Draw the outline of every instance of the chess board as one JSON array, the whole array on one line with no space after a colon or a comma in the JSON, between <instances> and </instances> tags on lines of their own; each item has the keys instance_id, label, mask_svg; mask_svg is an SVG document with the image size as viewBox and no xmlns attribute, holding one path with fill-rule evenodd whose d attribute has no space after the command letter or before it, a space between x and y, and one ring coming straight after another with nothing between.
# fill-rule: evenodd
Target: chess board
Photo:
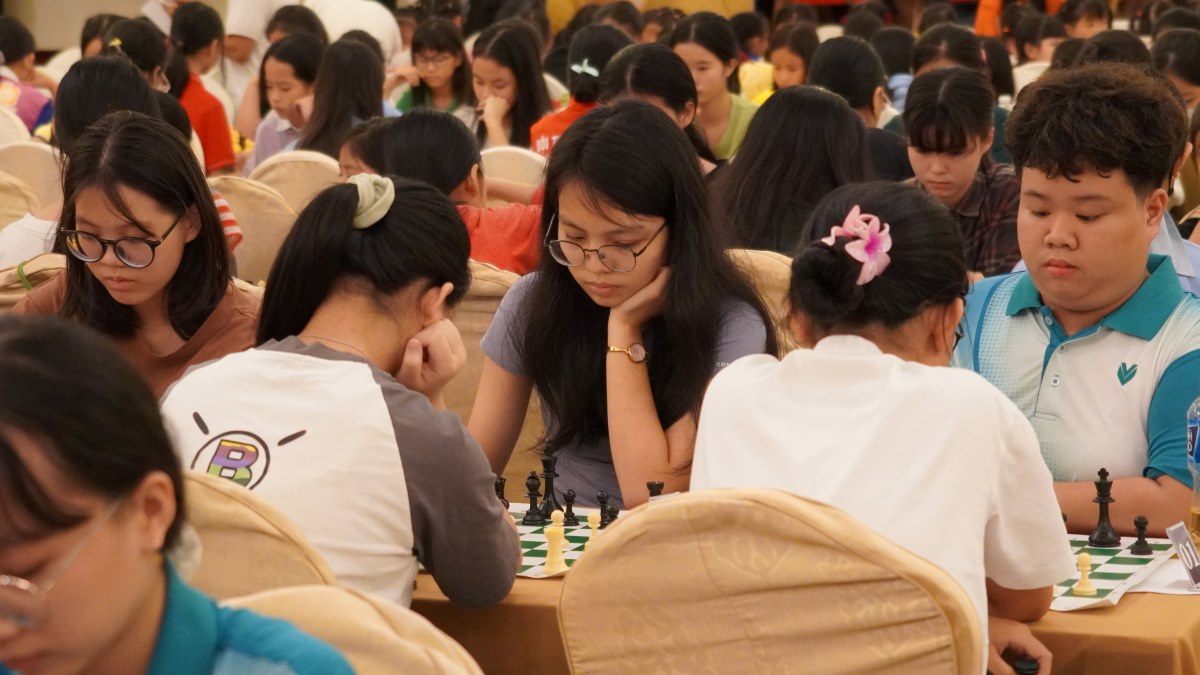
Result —
<instances>
[{"instance_id":1,"label":"chess board","mask_svg":"<svg viewBox=\"0 0 1200 675\"><path fill-rule=\"evenodd\" d=\"M548 549L545 533L545 526L527 526L520 523L526 509L512 508L511 513L517 523L523 554L522 562L518 570L518 576L533 578L545 578L558 575L548 575L543 571ZM582 524L577 527L565 527L565 547L564 557L568 568L582 555L586 544L591 539L591 532L585 520L587 514L595 509L576 508L575 511Z\"/></svg>"},{"instance_id":2,"label":"chess board","mask_svg":"<svg viewBox=\"0 0 1200 675\"><path fill-rule=\"evenodd\" d=\"M1074 596L1072 589L1078 581L1078 574L1056 585L1051 610L1068 611L1115 605L1126 592L1173 556L1173 547L1168 539L1147 538L1154 554L1139 556L1130 554L1128 550L1136 539L1132 537L1123 537L1119 548L1095 548L1089 546L1086 537L1072 536L1070 542L1073 556L1086 551L1092 557L1090 578L1097 591L1095 596Z\"/></svg>"}]
</instances>

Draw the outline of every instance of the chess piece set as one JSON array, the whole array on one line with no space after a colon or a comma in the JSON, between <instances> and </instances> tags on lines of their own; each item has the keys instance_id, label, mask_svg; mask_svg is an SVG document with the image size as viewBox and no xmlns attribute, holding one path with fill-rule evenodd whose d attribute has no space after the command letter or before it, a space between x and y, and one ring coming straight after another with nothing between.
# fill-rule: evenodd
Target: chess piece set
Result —
<instances>
[{"instance_id":1,"label":"chess piece set","mask_svg":"<svg viewBox=\"0 0 1200 675\"><path fill-rule=\"evenodd\" d=\"M1092 500L1099 505L1099 516L1097 524L1088 539L1089 546L1097 548L1115 548L1120 546L1121 538L1112 526L1108 510L1110 504L1116 501L1111 495L1112 482L1106 469L1102 467L1098 473L1098 480L1094 481L1098 495ZM1090 578L1091 568L1091 554L1085 551L1077 555L1077 568L1080 574L1079 580L1072 589L1073 595L1089 597L1097 595L1097 590ZM1153 555L1153 550L1146 539L1146 530L1148 526L1148 519L1140 514L1133 520L1137 536L1136 540L1127 551L1131 554L1140 556Z\"/></svg>"},{"instance_id":2,"label":"chess piece set","mask_svg":"<svg viewBox=\"0 0 1200 675\"><path fill-rule=\"evenodd\" d=\"M537 471L531 471L526 481L527 495L529 506L521 520L520 524L528 526L543 526L553 522L553 513L563 512L563 526L572 527L582 524L574 512L576 493L572 488L562 493L563 503L559 503L554 481L559 477L555 469L557 458L554 454L541 457L543 470L539 477ZM619 516L619 508L608 503L610 498L607 492L601 491L596 496L598 528L604 529ZM496 483L497 496L507 508L508 502L503 497L503 478ZM544 481L544 499L542 490Z\"/></svg>"}]
</instances>

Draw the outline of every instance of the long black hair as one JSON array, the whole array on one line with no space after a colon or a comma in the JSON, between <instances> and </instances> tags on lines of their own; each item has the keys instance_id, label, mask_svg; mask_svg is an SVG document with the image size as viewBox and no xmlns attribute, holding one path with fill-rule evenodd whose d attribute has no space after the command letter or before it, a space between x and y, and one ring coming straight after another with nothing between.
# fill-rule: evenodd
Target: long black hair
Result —
<instances>
[{"instance_id":1,"label":"long black hair","mask_svg":"<svg viewBox=\"0 0 1200 675\"><path fill-rule=\"evenodd\" d=\"M100 40L102 49L105 43L104 37L111 27L121 21L126 20L124 16L108 13L102 13L88 17L85 21L81 31L80 42L81 54L86 54L87 48L92 41Z\"/></svg>"},{"instance_id":2,"label":"long black hair","mask_svg":"<svg viewBox=\"0 0 1200 675\"><path fill-rule=\"evenodd\" d=\"M965 27L955 24L939 24L920 36L913 46L912 59L912 73L916 75L925 65L938 60L947 60L967 68L983 72L985 68L981 43L976 35Z\"/></svg>"},{"instance_id":3,"label":"long black hair","mask_svg":"<svg viewBox=\"0 0 1200 675\"><path fill-rule=\"evenodd\" d=\"M125 56L97 56L84 59L74 64L60 82L55 101L54 129L53 140L67 157L73 153L72 146L85 130L108 113L121 110L129 110L161 118L161 109L154 92L146 82L138 68Z\"/></svg>"},{"instance_id":4,"label":"long black hair","mask_svg":"<svg viewBox=\"0 0 1200 675\"><path fill-rule=\"evenodd\" d=\"M620 50L634 43L627 33L614 26L603 24L595 24L582 28L571 41L568 53L569 72L567 85L573 99L580 103L592 103L597 101L600 95L601 83L600 76L605 67Z\"/></svg>"},{"instance_id":5,"label":"long black hair","mask_svg":"<svg viewBox=\"0 0 1200 675\"><path fill-rule=\"evenodd\" d=\"M167 316L175 332L186 340L192 337L221 301L230 281L229 257L221 222L202 170L186 139L166 122L136 112L123 111L107 114L74 141L64 175L64 205L59 223L58 250L66 250L61 231L75 228L76 201L85 189L99 189L118 214L136 226L137 222L120 193L122 186L143 194L177 217L194 208L200 221L198 235L185 245L179 267L165 289ZM141 322L134 308L118 303L88 269L86 263L66 255L67 288L60 314L77 320L115 338L128 338L137 332Z\"/></svg>"},{"instance_id":6,"label":"long black hair","mask_svg":"<svg viewBox=\"0 0 1200 675\"><path fill-rule=\"evenodd\" d=\"M363 122L382 115L382 91L384 76L382 63L367 45L351 40L337 40L325 50L317 76L312 116L305 126L298 144L299 149L315 150L336 158L345 135L356 122Z\"/></svg>"},{"instance_id":7,"label":"long black hair","mask_svg":"<svg viewBox=\"0 0 1200 675\"><path fill-rule=\"evenodd\" d=\"M364 164L380 174L419 180L431 185L448 196L469 177L472 166L481 164L481 155L477 139L463 123L452 114L428 108L417 108L398 118L392 118L373 124L366 134L356 141L353 151Z\"/></svg>"},{"instance_id":8,"label":"long black hair","mask_svg":"<svg viewBox=\"0 0 1200 675\"><path fill-rule=\"evenodd\" d=\"M446 301L451 307L465 295L471 279L468 267L470 243L464 224L450 201L433 187L417 181L394 178L395 200L385 215L376 223L360 230L352 224L359 197L354 184L335 185L322 192L300 213L269 273L257 334L258 344L299 334L340 279L351 277L363 280L381 295L390 295L420 280L432 288L450 281L455 287Z\"/></svg>"},{"instance_id":9,"label":"long black hair","mask_svg":"<svg viewBox=\"0 0 1200 675\"><path fill-rule=\"evenodd\" d=\"M968 281L960 231L947 209L914 185L886 182L872 182L844 186L827 195L816 207L806 228L805 245L793 261L789 300L792 311L803 315L818 333L829 334L879 323L886 328L896 328L928 307L946 305L966 295ZM863 285L856 283L863 265L844 251L848 238L838 237L832 246L821 242L855 207L889 225L892 242L889 265L876 277Z\"/></svg>"},{"instance_id":10,"label":"long black hair","mask_svg":"<svg viewBox=\"0 0 1200 675\"><path fill-rule=\"evenodd\" d=\"M462 106L472 107L477 103L472 82L470 59L466 52L462 35L459 29L451 20L440 17L434 17L424 21L417 27L412 40L411 51L414 62L422 52L432 52L442 54L450 54L461 60L452 75L451 86L455 100ZM429 87L422 81L412 88L412 98L415 106L433 106L433 95Z\"/></svg>"},{"instance_id":11,"label":"long black hair","mask_svg":"<svg viewBox=\"0 0 1200 675\"><path fill-rule=\"evenodd\" d=\"M291 66L297 79L311 86L315 84L326 45L320 38L310 33L296 33L283 38L269 46L259 67L258 83L260 107L260 115L265 116L271 109L268 98L265 67L267 59L273 59Z\"/></svg>"},{"instance_id":12,"label":"long black hair","mask_svg":"<svg viewBox=\"0 0 1200 675\"><path fill-rule=\"evenodd\" d=\"M690 71L684 61L668 47L659 43L632 45L617 53L601 73L599 100L607 104L629 96L656 96L678 115L684 115L690 102L694 114L698 109L698 94ZM716 159L703 134L697 129L694 121L683 130L699 158L716 163Z\"/></svg>"},{"instance_id":13,"label":"long black hair","mask_svg":"<svg viewBox=\"0 0 1200 675\"><path fill-rule=\"evenodd\" d=\"M559 207L559 193L568 183L581 189L593 203L628 213L665 218L669 235L665 257L671 268L662 315L647 324L655 355L648 363L651 388L663 429L687 413L697 413L717 356L720 318L732 300L749 304L769 327L772 321L748 281L738 272L720 246L707 212L704 182L690 144L676 125L649 103L632 100L594 109L571 125L558 141L548 163L541 231L548 233ZM522 348L527 372L555 424L543 441L548 452L573 441L590 442L607 436L604 347L609 311L595 304L572 277L569 269L545 255L518 320L525 330ZM776 351L774 331L767 330L766 351Z\"/></svg>"},{"instance_id":14,"label":"long black hair","mask_svg":"<svg viewBox=\"0 0 1200 675\"><path fill-rule=\"evenodd\" d=\"M170 93L177 98L181 97L189 79L189 71L186 58L206 48L215 41L222 42L224 37L224 28L219 14L212 8L200 2L190 2L180 5L172 16L171 33L170 37L173 48L165 70L165 74L170 85Z\"/></svg>"},{"instance_id":15,"label":"long black hair","mask_svg":"<svg viewBox=\"0 0 1200 675\"><path fill-rule=\"evenodd\" d=\"M841 36L826 41L818 48L810 66L807 82L827 89L845 98L853 109L870 108L873 104L876 90L886 85L886 76L882 62L870 44L858 38Z\"/></svg>"},{"instance_id":16,"label":"long black hair","mask_svg":"<svg viewBox=\"0 0 1200 675\"><path fill-rule=\"evenodd\" d=\"M726 89L732 93L740 93L739 64L740 51L735 30L729 20L712 12L698 12L687 17L678 23L672 32L669 43L672 48L679 44L693 43L712 53L723 64L738 63L726 81Z\"/></svg>"},{"instance_id":17,"label":"long black hair","mask_svg":"<svg viewBox=\"0 0 1200 675\"><path fill-rule=\"evenodd\" d=\"M515 80L516 98L508 114L511 124L510 145L528 148L530 144L530 127L552 109L540 58L542 42L534 28L528 23L519 19L510 19L493 24L480 34L473 47L473 59L487 58L512 71ZM480 122L478 129L478 136L482 145L487 136L486 126Z\"/></svg>"},{"instance_id":18,"label":"long black hair","mask_svg":"<svg viewBox=\"0 0 1200 675\"><path fill-rule=\"evenodd\" d=\"M1162 34L1153 44L1151 51L1154 68L1165 75L1172 75L1194 86L1200 86L1200 31L1190 30L1171 30Z\"/></svg>"},{"instance_id":19,"label":"long black hair","mask_svg":"<svg viewBox=\"0 0 1200 675\"><path fill-rule=\"evenodd\" d=\"M166 69L169 54L166 43L166 36L147 18L121 20L112 25L106 33L101 55L123 54L134 64L152 86L156 69Z\"/></svg>"},{"instance_id":20,"label":"long black hair","mask_svg":"<svg viewBox=\"0 0 1200 675\"><path fill-rule=\"evenodd\" d=\"M923 153L959 154L969 149L973 142L982 142L994 128L994 107L995 95L989 82L981 73L961 67L936 69L917 76L910 86L903 116L904 127L909 147ZM991 163L990 153L984 153L981 159L981 167L988 168Z\"/></svg>"},{"instance_id":21,"label":"long black hair","mask_svg":"<svg viewBox=\"0 0 1200 675\"><path fill-rule=\"evenodd\" d=\"M870 168L865 125L842 97L819 88L803 86L780 89L766 101L752 120L737 156L719 177L714 187L721 221L729 230L731 246L771 250L790 254L799 241L803 224L818 201L840 185L868 180Z\"/></svg>"},{"instance_id":22,"label":"long black hair","mask_svg":"<svg viewBox=\"0 0 1200 675\"><path fill-rule=\"evenodd\" d=\"M56 470L75 486L113 501L131 493L151 471L167 474L175 490L175 516L163 539L163 551L174 547L186 517L182 469L163 424L156 400L138 373L107 339L81 326L57 317L0 317L0 496L0 509L6 523L15 524L29 520L34 526L17 529L16 535L35 537L81 525L89 515L66 503L51 485L35 477L30 461L14 448L13 431L33 440Z\"/></svg>"}]
</instances>

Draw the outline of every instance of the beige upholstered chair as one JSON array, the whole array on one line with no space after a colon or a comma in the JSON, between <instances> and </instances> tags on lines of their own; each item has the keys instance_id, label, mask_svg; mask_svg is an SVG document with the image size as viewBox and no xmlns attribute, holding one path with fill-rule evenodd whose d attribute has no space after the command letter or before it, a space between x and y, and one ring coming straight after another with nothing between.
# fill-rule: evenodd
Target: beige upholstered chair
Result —
<instances>
[{"instance_id":1,"label":"beige upholstered chair","mask_svg":"<svg viewBox=\"0 0 1200 675\"><path fill-rule=\"evenodd\" d=\"M289 621L305 632L326 642L339 650L360 675L389 675L395 673L415 675L473 675L483 673L465 649L412 610L341 587L329 586L301 586L271 590L228 600L225 604Z\"/></svg>"},{"instance_id":2,"label":"beige upholstered chair","mask_svg":"<svg viewBox=\"0 0 1200 675\"><path fill-rule=\"evenodd\" d=\"M543 182L546 163L546 159L531 150L510 146L485 149L481 154L483 174L487 177L492 177L512 181L526 185L537 185Z\"/></svg>"},{"instance_id":3,"label":"beige upholstered chair","mask_svg":"<svg viewBox=\"0 0 1200 675\"><path fill-rule=\"evenodd\" d=\"M20 179L10 174L0 170L0 230L29 213L34 212L40 208L40 201L29 185Z\"/></svg>"},{"instance_id":4,"label":"beige upholstered chair","mask_svg":"<svg viewBox=\"0 0 1200 675\"><path fill-rule=\"evenodd\" d=\"M338 161L326 155L315 151L297 150L284 152L274 155L257 166L249 177L275 189L293 209L297 213L301 212L317 194L340 181Z\"/></svg>"},{"instance_id":5,"label":"beige upholstered chair","mask_svg":"<svg viewBox=\"0 0 1200 675\"><path fill-rule=\"evenodd\" d=\"M223 599L281 587L319 584L336 585L336 579L328 564L293 523L281 512L248 489L230 480L188 470L185 474L185 491L188 520L199 534L203 547L202 561L189 583L215 598Z\"/></svg>"},{"instance_id":6,"label":"beige upholstered chair","mask_svg":"<svg viewBox=\"0 0 1200 675\"><path fill-rule=\"evenodd\" d=\"M0 313L9 311L34 288L47 281L65 268L66 264L64 256L60 254L45 253L15 266L0 269ZM0 189L0 203L5 197L4 191Z\"/></svg>"},{"instance_id":7,"label":"beige upholstered chair","mask_svg":"<svg viewBox=\"0 0 1200 675\"><path fill-rule=\"evenodd\" d=\"M242 243L235 249L238 277L254 284L265 281L281 246L296 219L296 212L276 190L256 181L233 176L224 176L209 180L212 190L221 194L229 203L244 235Z\"/></svg>"},{"instance_id":8,"label":"beige upholstered chair","mask_svg":"<svg viewBox=\"0 0 1200 675\"><path fill-rule=\"evenodd\" d=\"M27 184L42 205L48 205L62 201L63 196L60 175L60 163L58 151L47 144L36 140L29 140L0 146L0 170L16 177Z\"/></svg>"},{"instance_id":9,"label":"beige upholstered chair","mask_svg":"<svg viewBox=\"0 0 1200 675\"><path fill-rule=\"evenodd\" d=\"M570 98L570 93L568 87L562 82L550 74L544 74L544 78L548 95L551 101L559 104L566 105Z\"/></svg>"},{"instance_id":10,"label":"beige upholstered chair","mask_svg":"<svg viewBox=\"0 0 1200 675\"><path fill-rule=\"evenodd\" d=\"M0 106L0 145L22 141L29 141L31 137L29 130L21 119L11 108L4 106Z\"/></svg>"},{"instance_id":11,"label":"beige upholstered chair","mask_svg":"<svg viewBox=\"0 0 1200 675\"><path fill-rule=\"evenodd\" d=\"M754 285L761 299L771 314L782 354L797 348L788 324L788 314L789 308L788 295L791 277L791 259L784 255L776 252L750 249L731 249L728 254Z\"/></svg>"},{"instance_id":12,"label":"beige upholstered chair","mask_svg":"<svg viewBox=\"0 0 1200 675\"><path fill-rule=\"evenodd\" d=\"M979 673L983 648L978 616L963 589L940 568L877 535L838 509L778 490L712 490L667 498L623 514L580 558L567 576L560 600L559 622L573 673L729 673L740 672L873 673Z\"/></svg>"}]
</instances>

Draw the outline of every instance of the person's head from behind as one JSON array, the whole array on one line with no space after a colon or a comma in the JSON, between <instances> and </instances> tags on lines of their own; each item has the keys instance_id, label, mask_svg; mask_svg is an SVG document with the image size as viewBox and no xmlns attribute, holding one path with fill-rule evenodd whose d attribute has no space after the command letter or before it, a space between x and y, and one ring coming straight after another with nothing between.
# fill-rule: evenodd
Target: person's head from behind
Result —
<instances>
[{"instance_id":1,"label":"person's head from behind","mask_svg":"<svg viewBox=\"0 0 1200 675\"><path fill-rule=\"evenodd\" d=\"M3 64L10 69L20 78L24 80L31 79L35 70L36 44L33 35L23 23L11 15L0 15L0 56Z\"/></svg>"},{"instance_id":2,"label":"person's head from behind","mask_svg":"<svg viewBox=\"0 0 1200 675\"><path fill-rule=\"evenodd\" d=\"M568 55L569 70L567 83L572 98L579 103L593 103L598 100L600 92L600 76L606 66L621 49L633 44L632 40L626 33L612 26L600 24L594 24L581 29L571 40Z\"/></svg>"},{"instance_id":3,"label":"person's head from behind","mask_svg":"<svg viewBox=\"0 0 1200 675\"><path fill-rule=\"evenodd\" d=\"M738 77L739 53L735 31L727 19L711 12L698 12L687 17L676 26L670 38L670 46L687 64L696 87L701 105L713 105L731 92L740 93L740 83Z\"/></svg>"},{"instance_id":4,"label":"person's head from behind","mask_svg":"<svg viewBox=\"0 0 1200 675\"><path fill-rule=\"evenodd\" d=\"M952 208L958 205L970 189L979 170L990 165L990 151L994 136L994 94L988 80L980 73L962 68L937 69L916 77L909 89L903 119L909 148L908 155L918 181L939 201Z\"/></svg>"},{"instance_id":5,"label":"person's head from behind","mask_svg":"<svg viewBox=\"0 0 1200 675\"><path fill-rule=\"evenodd\" d=\"M921 13L918 25L918 34L923 34L935 27L944 24L954 24L958 22L958 13L954 6L948 2L936 2L928 4Z\"/></svg>"},{"instance_id":6,"label":"person's head from behind","mask_svg":"<svg viewBox=\"0 0 1200 675\"><path fill-rule=\"evenodd\" d=\"M868 126L874 126L886 103L886 77L881 60L868 43L857 38L843 37L832 38L821 44L814 55L808 76L808 84L820 86L841 96L861 115Z\"/></svg>"},{"instance_id":7,"label":"person's head from behind","mask_svg":"<svg viewBox=\"0 0 1200 675\"><path fill-rule=\"evenodd\" d=\"M454 98L460 105L474 106L475 102L470 63L466 53L460 29L449 18L433 17L418 25L411 42L413 64L417 67L421 80L419 87L425 88L427 95L434 91L440 91L447 87L453 92Z\"/></svg>"},{"instance_id":8,"label":"person's head from behind","mask_svg":"<svg viewBox=\"0 0 1200 675\"><path fill-rule=\"evenodd\" d=\"M639 40L645 28L644 18L638 7L628 0L619 0L614 2L603 5L597 15L597 23L611 26L617 28L630 37L631 41Z\"/></svg>"},{"instance_id":9,"label":"person's head from behind","mask_svg":"<svg viewBox=\"0 0 1200 675\"><path fill-rule=\"evenodd\" d=\"M0 606L0 629L14 634L3 643L6 665L23 672L132 672L151 657L165 590L164 555L179 543L185 515L181 467L159 415L157 403L139 376L106 338L63 318L0 317L0 543ZM138 642L133 654L121 652Z\"/></svg>"},{"instance_id":10,"label":"person's head from behind","mask_svg":"<svg viewBox=\"0 0 1200 675\"><path fill-rule=\"evenodd\" d=\"M1150 52L1142 40L1129 31L1119 30L1105 30L1088 39L1077 54L1073 65L1102 62L1108 63L1115 62L1131 64L1145 67L1149 69L1151 62Z\"/></svg>"},{"instance_id":11,"label":"person's head from behind","mask_svg":"<svg viewBox=\"0 0 1200 675\"><path fill-rule=\"evenodd\" d=\"M909 73L911 68L912 54L915 43L915 37L910 30L900 27L888 27L881 30L871 39L870 43L879 56L884 66L885 72L888 76L901 73Z\"/></svg>"},{"instance_id":12,"label":"person's head from behind","mask_svg":"<svg viewBox=\"0 0 1200 675\"><path fill-rule=\"evenodd\" d=\"M474 44L472 62L473 86L477 100L482 104L494 97L507 101L509 108L507 120L511 122L510 144L528 148L530 141L529 131L531 126L551 109L541 64L542 41L535 29L526 22L518 19L511 19L494 24L481 33ZM480 125L480 133L485 134L484 125Z\"/></svg>"},{"instance_id":13,"label":"person's head from behind","mask_svg":"<svg viewBox=\"0 0 1200 675\"><path fill-rule=\"evenodd\" d=\"M319 38L307 33L296 33L271 44L266 51L261 65L259 78L260 100L266 102L276 115L298 127L302 126L297 106L298 101L314 94L317 77L325 47Z\"/></svg>"},{"instance_id":14,"label":"person's head from behind","mask_svg":"<svg viewBox=\"0 0 1200 675\"><path fill-rule=\"evenodd\" d=\"M166 71L172 94L179 98L187 84L189 70L204 74L221 62L223 55L224 28L220 15L211 7L201 2L188 2L179 6L172 16L170 39L173 47Z\"/></svg>"},{"instance_id":15,"label":"person's head from behind","mask_svg":"<svg viewBox=\"0 0 1200 675\"><path fill-rule=\"evenodd\" d=\"M1049 16L1037 15L1024 18L1017 25L1015 33L1018 62L1022 64L1028 62L1050 62L1054 50L1067 36L1062 20L1055 16Z\"/></svg>"},{"instance_id":16,"label":"person's head from behind","mask_svg":"<svg viewBox=\"0 0 1200 675\"><path fill-rule=\"evenodd\" d=\"M105 55L123 54L136 66L148 84L158 90L167 91L169 87L165 72L168 61L167 37L149 20L143 18L122 20L112 25L105 36L105 42L101 53Z\"/></svg>"},{"instance_id":17,"label":"person's head from behind","mask_svg":"<svg viewBox=\"0 0 1200 675\"><path fill-rule=\"evenodd\" d=\"M745 57L757 59L765 56L768 45L770 26L768 19L763 15L756 12L743 12L730 17L730 22L734 29L736 34L740 51Z\"/></svg>"},{"instance_id":18,"label":"person's head from behind","mask_svg":"<svg viewBox=\"0 0 1200 675\"><path fill-rule=\"evenodd\" d=\"M74 64L60 82L55 102L54 139L66 157L72 156L75 141L93 124L110 112L125 110L132 111L155 117L161 117L161 110L153 91L143 78L136 66L123 56L99 56L84 59Z\"/></svg>"},{"instance_id":19,"label":"person's head from behind","mask_svg":"<svg viewBox=\"0 0 1200 675\"><path fill-rule=\"evenodd\" d=\"M848 15L843 26L843 35L870 41L885 25L884 21L874 12L866 10L852 10Z\"/></svg>"},{"instance_id":20,"label":"person's head from behind","mask_svg":"<svg viewBox=\"0 0 1200 675\"><path fill-rule=\"evenodd\" d=\"M1175 29L1183 29L1200 30L1200 14L1193 10L1181 7L1175 7L1164 12L1153 22L1152 34L1154 41L1167 31Z\"/></svg>"},{"instance_id":21,"label":"person's head from behind","mask_svg":"<svg viewBox=\"0 0 1200 675\"><path fill-rule=\"evenodd\" d=\"M1073 38L1087 39L1100 32L1112 28L1112 13L1107 3L1103 0L1066 0L1059 10L1058 15L1064 25L1068 37Z\"/></svg>"},{"instance_id":22,"label":"person's head from behind","mask_svg":"<svg viewBox=\"0 0 1200 675\"><path fill-rule=\"evenodd\" d=\"M348 182L324 190L304 209L287 237L270 272L257 335L258 343L299 335L321 308L335 306L357 308L368 307L387 329L387 336L395 340L393 353L382 366L389 373L398 373L408 341L421 330L443 319L468 290L470 242L464 224L450 201L432 186L416 181L359 173Z\"/></svg>"},{"instance_id":23,"label":"person's head from behind","mask_svg":"<svg viewBox=\"0 0 1200 675\"><path fill-rule=\"evenodd\" d=\"M954 24L940 24L920 36L913 45L912 62L912 74L919 75L935 69L959 66L982 72L986 67L983 61L982 45L974 33L962 26Z\"/></svg>"},{"instance_id":24,"label":"person's head from behind","mask_svg":"<svg viewBox=\"0 0 1200 675\"><path fill-rule=\"evenodd\" d=\"M351 41L360 43L368 47L380 64L384 68L386 61L382 46L378 39L365 30L359 29L353 29L340 36L339 41Z\"/></svg>"},{"instance_id":25,"label":"person's head from behind","mask_svg":"<svg viewBox=\"0 0 1200 675\"><path fill-rule=\"evenodd\" d=\"M1028 4L1014 2L1008 5L1002 10L1000 18L1000 36L1004 41L1009 51L1013 56L1017 56L1016 37L1016 30L1019 23L1024 19L1031 16L1041 16L1043 12Z\"/></svg>"},{"instance_id":26,"label":"person's head from behind","mask_svg":"<svg viewBox=\"0 0 1200 675\"><path fill-rule=\"evenodd\" d=\"M1068 38L1056 47L1050 63L1050 69L1060 69L1072 67L1089 41L1077 38Z\"/></svg>"},{"instance_id":27,"label":"person's head from behind","mask_svg":"<svg viewBox=\"0 0 1200 675\"><path fill-rule=\"evenodd\" d=\"M451 114L428 108L417 108L399 118L390 118L371 125L369 129L347 150L356 157L365 171L421 181L433 186L454 202L484 207L487 199L478 141L466 126Z\"/></svg>"},{"instance_id":28,"label":"person's head from behind","mask_svg":"<svg viewBox=\"0 0 1200 675\"><path fill-rule=\"evenodd\" d=\"M363 43L352 40L338 40L325 49L317 75L312 113L303 130L298 147L324 153L336 158L345 135L355 123L382 116L382 93L384 74L382 63L373 51Z\"/></svg>"},{"instance_id":29,"label":"person's head from behind","mask_svg":"<svg viewBox=\"0 0 1200 675\"><path fill-rule=\"evenodd\" d=\"M111 27L126 18L115 14L102 13L88 17L81 31L80 42L81 57L88 57L98 55L105 45L105 36Z\"/></svg>"},{"instance_id":30,"label":"person's head from behind","mask_svg":"<svg viewBox=\"0 0 1200 675\"><path fill-rule=\"evenodd\" d=\"M767 56L772 66L774 83L777 89L806 84L809 66L820 43L814 25L807 23L789 23L781 26L773 33L768 49Z\"/></svg>"},{"instance_id":31,"label":"person's head from behind","mask_svg":"<svg viewBox=\"0 0 1200 675\"><path fill-rule=\"evenodd\" d=\"M800 231L809 212L823 196L841 185L867 180L870 171L865 127L862 120L841 96L816 87L802 86L781 89L764 103L752 120L738 154L718 179L718 190L724 210L724 220L732 230L732 245L742 248L790 251L799 240ZM794 158L802 156L806 158L802 163Z\"/></svg>"},{"instance_id":32,"label":"person's head from behind","mask_svg":"<svg viewBox=\"0 0 1200 675\"><path fill-rule=\"evenodd\" d=\"M997 97L1006 95L1010 97L1015 95L1015 85L1012 64L1005 44L998 38L991 37L980 40L985 56L986 72ZM1062 45L1054 51L1057 54Z\"/></svg>"},{"instance_id":33,"label":"person's head from behind","mask_svg":"<svg viewBox=\"0 0 1200 675\"><path fill-rule=\"evenodd\" d=\"M1192 30L1171 30L1161 35L1153 44L1151 51L1154 68L1170 81L1183 97L1190 116L1200 103L1200 31Z\"/></svg>"},{"instance_id":34,"label":"person's head from behind","mask_svg":"<svg viewBox=\"0 0 1200 675\"><path fill-rule=\"evenodd\" d=\"M277 42L287 36L302 33L310 34L320 39L324 47L330 43L329 35L319 17L309 8L302 5L286 5L277 10L270 19L265 30L265 36L270 43Z\"/></svg>"},{"instance_id":35,"label":"person's head from behind","mask_svg":"<svg viewBox=\"0 0 1200 675\"><path fill-rule=\"evenodd\" d=\"M679 20L683 18L678 10L667 6L646 11L643 16L643 31L638 39L638 43L649 43L662 42L670 36Z\"/></svg>"},{"instance_id":36,"label":"person's head from behind","mask_svg":"<svg viewBox=\"0 0 1200 675\"><path fill-rule=\"evenodd\" d=\"M809 347L830 335L858 335L874 342L885 352L928 365L946 366L956 343L956 331L963 313L963 299L967 291L967 268L958 227L946 209L914 185L874 182L842 186L820 201L808 222L804 244L793 261L789 294L790 326L801 344Z\"/></svg>"},{"instance_id":37,"label":"person's head from behind","mask_svg":"<svg viewBox=\"0 0 1200 675\"><path fill-rule=\"evenodd\" d=\"M1022 183L1017 225L1020 249L1034 283L1045 302L1065 325L1063 314L1086 321L1072 331L1091 324L1122 304L1144 280L1150 242L1158 231L1167 200L1166 184L1182 157L1187 139L1187 119L1178 97L1166 79L1129 64L1102 63L1049 72L1022 91L1006 128L1007 142Z\"/></svg>"},{"instance_id":38,"label":"person's head from behind","mask_svg":"<svg viewBox=\"0 0 1200 675\"><path fill-rule=\"evenodd\" d=\"M785 4L776 12L771 21L772 31L785 24L794 22L809 23L815 26L820 22L820 17L813 6L804 4Z\"/></svg>"},{"instance_id":39,"label":"person's head from behind","mask_svg":"<svg viewBox=\"0 0 1200 675\"><path fill-rule=\"evenodd\" d=\"M222 225L203 172L186 140L166 122L133 112L112 112L99 120L74 140L64 174L64 204L59 226L58 245L67 251L67 292L61 312L116 338L133 336L147 317L165 310L166 319L179 336L189 340L217 306L229 283L228 255Z\"/></svg>"}]
</instances>

